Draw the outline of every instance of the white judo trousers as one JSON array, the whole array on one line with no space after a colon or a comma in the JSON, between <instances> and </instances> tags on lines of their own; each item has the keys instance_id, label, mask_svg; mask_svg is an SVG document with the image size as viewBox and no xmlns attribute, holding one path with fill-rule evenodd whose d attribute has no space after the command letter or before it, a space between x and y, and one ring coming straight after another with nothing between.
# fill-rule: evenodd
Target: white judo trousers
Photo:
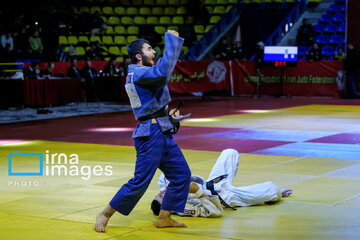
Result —
<instances>
[{"instance_id":1,"label":"white judo trousers","mask_svg":"<svg viewBox=\"0 0 360 240\"><path fill-rule=\"evenodd\" d=\"M228 177L219 182L214 184L214 190L221 196L224 201L232 207L242 207L254 205L258 205L262 204L266 202L275 202L281 199L282 195L278 187L272 182L266 182L258 184L247 186L233 187L233 180L237 173L238 168L240 160L239 158L239 154L236 150L232 149L223 150L213 167L211 171L207 180L208 181L212 180L227 173Z\"/></svg>"}]
</instances>

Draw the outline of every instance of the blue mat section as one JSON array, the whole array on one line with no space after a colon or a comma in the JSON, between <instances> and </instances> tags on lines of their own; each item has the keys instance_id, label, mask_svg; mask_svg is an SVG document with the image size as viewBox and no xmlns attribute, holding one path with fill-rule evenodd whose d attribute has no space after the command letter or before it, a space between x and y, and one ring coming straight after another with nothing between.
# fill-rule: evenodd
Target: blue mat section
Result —
<instances>
[{"instance_id":1,"label":"blue mat section","mask_svg":"<svg viewBox=\"0 0 360 240\"><path fill-rule=\"evenodd\" d=\"M201 135L201 137L225 138L236 139L248 139L261 140L284 141L290 141L297 142L306 141L323 137L333 135L338 133L336 132L317 131L291 130L267 129L240 129L236 130L211 134L205 135Z\"/></svg>"},{"instance_id":2,"label":"blue mat section","mask_svg":"<svg viewBox=\"0 0 360 240\"><path fill-rule=\"evenodd\" d=\"M345 144L323 143L301 142L295 143L287 144L267 149L256 151L250 153L257 154L274 155L297 156L310 157L333 158L356 159L360 159L360 145L356 144Z\"/></svg>"}]
</instances>

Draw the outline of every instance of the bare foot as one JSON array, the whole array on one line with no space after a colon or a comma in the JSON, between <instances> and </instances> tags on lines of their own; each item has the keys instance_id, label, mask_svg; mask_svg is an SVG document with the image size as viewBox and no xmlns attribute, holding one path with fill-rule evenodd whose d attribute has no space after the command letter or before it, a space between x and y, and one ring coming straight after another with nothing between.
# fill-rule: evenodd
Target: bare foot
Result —
<instances>
[{"instance_id":1,"label":"bare foot","mask_svg":"<svg viewBox=\"0 0 360 240\"><path fill-rule=\"evenodd\" d=\"M188 227L185 224L181 223L178 222L170 218L165 218L167 219L158 219L155 225L158 228L177 227Z\"/></svg>"},{"instance_id":2,"label":"bare foot","mask_svg":"<svg viewBox=\"0 0 360 240\"><path fill-rule=\"evenodd\" d=\"M284 188L286 189L281 189L280 191L282 195L283 198L286 197L290 196L292 194L293 190L289 188Z\"/></svg>"},{"instance_id":3,"label":"bare foot","mask_svg":"<svg viewBox=\"0 0 360 240\"><path fill-rule=\"evenodd\" d=\"M107 224L109 220L109 217L106 217L103 213L99 213L101 214L98 214L96 218L95 231L98 232L105 232L105 229Z\"/></svg>"}]
</instances>

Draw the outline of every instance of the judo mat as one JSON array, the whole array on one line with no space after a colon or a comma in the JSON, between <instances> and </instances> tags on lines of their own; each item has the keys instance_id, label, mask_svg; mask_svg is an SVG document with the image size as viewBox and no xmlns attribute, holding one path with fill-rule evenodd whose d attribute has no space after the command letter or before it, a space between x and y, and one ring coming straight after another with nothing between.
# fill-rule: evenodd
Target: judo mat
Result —
<instances>
[{"instance_id":1,"label":"judo mat","mask_svg":"<svg viewBox=\"0 0 360 240\"><path fill-rule=\"evenodd\" d=\"M192 117L183 123L179 132L174 137L181 148L189 164L192 173L207 178L221 150L234 147L240 154L240 166L233 186L243 186L272 180L279 188L293 188L293 195L276 203L225 210L222 218L198 218L173 216L176 220L187 224L188 228L176 228L158 229L153 226L157 218L151 213L150 204L158 191L157 179L162 172L158 170L146 193L129 216L124 216L117 213L110 219L106 233L96 233L93 229L96 215L105 207L121 186L133 176L136 155L131 134L136 125L131 112L111 113L0 125L0 239L206 239L360 239L360 105L356 102L337 100L253 99L221 99L214 102L187 101L182 113L192 112Z\"/></svg>"}]
</instances>

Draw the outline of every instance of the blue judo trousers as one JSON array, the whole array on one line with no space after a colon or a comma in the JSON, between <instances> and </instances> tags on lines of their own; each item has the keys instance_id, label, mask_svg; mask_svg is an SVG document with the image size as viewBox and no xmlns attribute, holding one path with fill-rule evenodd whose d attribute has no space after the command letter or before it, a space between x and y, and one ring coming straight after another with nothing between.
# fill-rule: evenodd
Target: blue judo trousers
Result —
<instances>
[{"instance_id":1,"label":"blue judo trousers","mask_svg":"<svg viewBox=\"0 0 360 240\"><path fill-rule=\"evenodd\" d=\"M136 119L140 121L136 127L133 134L137 156L134 177L122 186L110 202L110 206L117 211L125 215L129 214L143 195L148 187L158 167L162 171L170 182L164 197L161 209L176 212L183 212L186 204L190 183L191 173L187 163L179 147L172 137L173 127L167 115L163 116L155 117L157 123L153 125L151 119L146 118L160 111L167 111L167 105L171 100L168 88L166 84L170 81L171 75L181 51L182 46L184 39L169 33L165 33L165 49L163 57L154 66L150 67L133 64L129 65L129 69L125 87Z\"/></svg>"}]
</instances>

